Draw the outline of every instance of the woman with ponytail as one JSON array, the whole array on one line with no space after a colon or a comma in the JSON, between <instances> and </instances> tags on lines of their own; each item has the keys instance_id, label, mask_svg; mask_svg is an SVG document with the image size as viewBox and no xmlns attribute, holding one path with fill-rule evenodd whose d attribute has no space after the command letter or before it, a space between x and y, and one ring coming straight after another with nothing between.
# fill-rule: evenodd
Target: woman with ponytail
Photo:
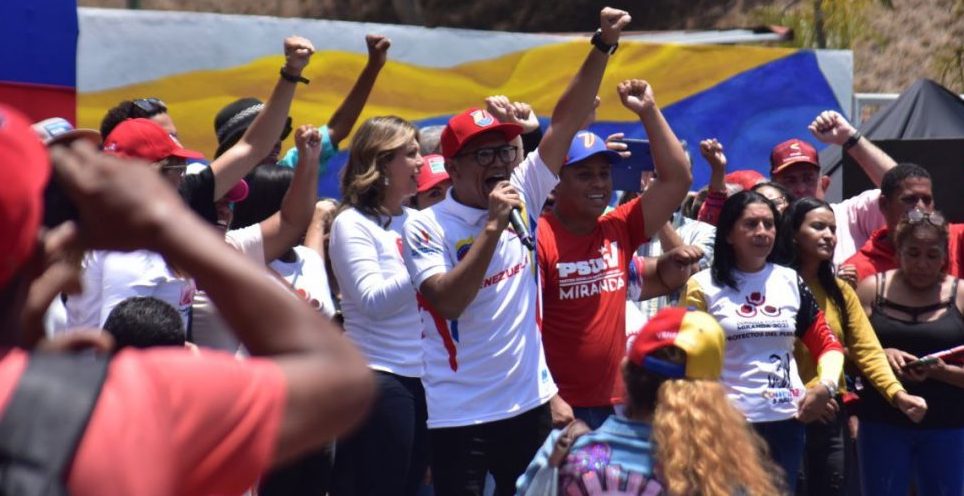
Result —
<instances>
[{"instance_id":1,"label":"woman with ponytail","mask_svg":"<svg viewBox=\"0 0 964 496\"><path fill-rule=\"evenodd\" d=\"M653 317L631 342L629 351L621 366L625 385L625 417L611 415L599 429L576 438L566 453L566 443L572 440L572 427L552 433L517 484L518 494L575 494L764 495L779 494L779 469L767 459L765 443L751 429L741 413L731 405L721 384L717 382L723 366L725 335L714 318L704 312L689 312L681 308L667 308ZM551 484L546 484L546 474L552 475Z\"/></svg>"},{"instance_id":2,"label":"woman with ponytail","mask_svg":"<svg viewBox=\"0 0 964 496\"><path fill-rule=\"evenodd\" d=\"M825 201L813 198L803 198L794 202L785 210L777 239L775 261L798 271L812 293L830 328L849 351L848 357L860 372L881 395L915 422L919 422L927 410L926 402L921 397L908 394L891 369L881 346L855 292L848 284L834 276L832 261L836 243L836 225L834 213ZM845 467L854 461L845 458L843 430L847 418L840 408L842 395L846 395L845 381L841 378L834 408L828 408L820 419L807 425L804 471L808 495L837 495L846 492L845 474L850 473ZM817 383L814 361L806 348L798 345L794 351L801 379L810 386Z\"/></svg>"}]
</instances>

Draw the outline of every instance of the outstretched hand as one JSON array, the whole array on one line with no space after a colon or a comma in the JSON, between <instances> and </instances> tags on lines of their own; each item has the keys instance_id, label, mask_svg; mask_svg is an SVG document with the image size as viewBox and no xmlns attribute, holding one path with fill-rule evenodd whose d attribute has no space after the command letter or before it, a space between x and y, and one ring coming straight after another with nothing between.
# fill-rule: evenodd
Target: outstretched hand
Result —
<instances>
[{"instance_id":1,"label":"outstretched hand","mask_svg":"<svg viewBox=\"0 0 964 496\"><path fill-rule=\"evenodd\" d=\"M291 36L284 39L284 54L286 58L285 70L289 75L299 76L304 68L308 65L311 57L315 50L314 46L308 39L298 36Z\"/></svg>"},{"instance_id":2,"label":"outstretched hand","mask_svg":"<svg viewBox=\"0 0 964 496\"><path fill-rule=\"evenodd\" d=\"M491 114L499 121L505 123L514 123L523 127L523 134L533 131L539 127L539 122L537 117L529 104L518 102L512 102L506 95L493 95L485 99L486 110Z\"/></svg>"},{"instance_id":3,"label":"outstretched hand","mask_svg":"<svg viewBox=\"0 0 964 496\"><path fill-rule=\"evenodd\" d=\"M368 63L372 65L380 68L384 66L387 60L388 51L391 45L391 40L387 37L383 35L373 34L367 34L365 38L368 54Z\"/></svg>"},{"instance_id":4,"label":"outstretched hand","mask_svg":"<svg viewBox=\"0 0 964 496\"><path fill-rule=\"evenodd\" d=\"M655 108L656 104L651 85L647 81L636 79L621 81L617 86L617 92L624 107L638 115Z\"/></svg>"}]
</instances>

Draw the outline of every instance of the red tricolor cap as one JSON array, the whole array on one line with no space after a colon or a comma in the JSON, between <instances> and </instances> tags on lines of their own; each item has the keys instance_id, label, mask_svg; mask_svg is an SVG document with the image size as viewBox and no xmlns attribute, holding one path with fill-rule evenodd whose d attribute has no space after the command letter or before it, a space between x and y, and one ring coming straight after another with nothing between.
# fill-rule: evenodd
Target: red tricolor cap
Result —
<instances>
[{"instance_id":1,"label":"red tricolor cap","mask_svg":"<svg viewBox=\"0 0 964 496\"><path fill-rule=\"evenodd\" d=\"M819 168L819 158L817 152L813 146L806 142L798 139L790 139L777 145L772 149L770 158L771 164L771 177L785 169L789 166L796 163L807 163Z\"/></svg>"},{"instance_id":2,"label":"red tricolor cap","mask_svg":"<svg viewBox=\"0 0 964 496\"><path fill-rule=\"evenodd\" d=\"M745 191L750 190L759 183L768 180L761 174L754 170L747 169L745 170L737 170L725 175L724 182L730 184L737 184Z\"/></svg>"},{"instance_id":3,"label":"red tricolor cap","mask_svg":"<svg viewBox=\"0 0 964 496\"><path fill-rule=\"evenodd\" d=\"M477 108L471 108L452 117L448 122L441 135L440 140L442 155L446 158L451 158L458 154L462 147L473 138L485 132L497 131L502 133L506 141L510 141L522 133L522 126L512 123L502 123L488 112Z\"/></svg>"},{"instance_id":4,"label":"red tricolor cap","mask_svg":"<svg viewBox=\"0 0 964 496\"><path fill-rule=\"evenodd\" d=\"M151 120L142 118L124 120L104 139L104 152L122 157L142 159L151 162L157 162L170 157L176 157L191 160L203 159L203 154L184 148L158 124Z\"/></svg>"},{"instance_id":5,"label":"red tricolor cap","mask_svg":"<svg viewBox=\"0 0 964 496\"><path fill-rule=\"evenodd\" d=\"M673 307L661 310L643 326L629 347L628 358L631 362L649 371L665 377L712 380L718 379L721 375L724 357L725 341L724 332L714 317L702 311L688 311L683 308ZM685 364L674 363L651 356L655 351L670 346L674 346L684 351L686 356Z\"/></svg>"},{"instance_id":6,"label":"red tricolor cap","mask_svg":"<svg viewBox=\"0 0 964 496\"><path fill-rule=\"evenodd\" d=\"M0 104L0 287L5 286L27 260L35 248L43 213L43 191L49 179L51 169L46 148L32 128L28 119L17 111Z\"/></svg>"}]
</instances>

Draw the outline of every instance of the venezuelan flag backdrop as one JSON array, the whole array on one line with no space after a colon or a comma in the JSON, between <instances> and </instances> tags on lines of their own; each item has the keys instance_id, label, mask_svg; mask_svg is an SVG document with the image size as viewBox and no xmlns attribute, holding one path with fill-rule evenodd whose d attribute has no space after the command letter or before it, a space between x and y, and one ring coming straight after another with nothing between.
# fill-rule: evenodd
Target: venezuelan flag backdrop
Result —
<instances>
[{"instance_id":1,"label":"venezuelan flag backdrop","mask_svg":"<svg viewBox=\"0 0 964 496\"><path fill-rule=\"evenodd\" d=\"M124 99L155 96L167 102L184 145L212 154L216 147L213 119L220 108L239 97L254 96L265 99L276 81L284 36L297 33L312 40L318 50L305 73L312 84L300 87L291 114L296 124L324 124L351 87L366 61L365 32L388 34L393 42L389 57L361 118L392 113L420 124L444 123L450 115L470 106L479 106L487 95L501 94L532 104L542 119L551 115L554 104L590 48L584 37L539 35L212 14L80 9L78 125L97 129L105 110ZM708 167L698 154L696 145L701 138L718 137L724 144L732 168L753 168L766 173L770 147L786 138L807 136L806 126L815 115L825 109L841 110L842 102L849 102L852 75L850 52L817 52L774 48L710 45L659 45L625 40L611 61L600 91L602 101L593 130L602 135L621 130L631 137L645 137L639 122L620 105L614 87L625 78L644 78L652 84L658 101L677 134L690 145L697 188L708 180ZM323 195L337 196L337 173L345 159L343 153L329 164L318 188Z\"/></svg>"}]
</instances>

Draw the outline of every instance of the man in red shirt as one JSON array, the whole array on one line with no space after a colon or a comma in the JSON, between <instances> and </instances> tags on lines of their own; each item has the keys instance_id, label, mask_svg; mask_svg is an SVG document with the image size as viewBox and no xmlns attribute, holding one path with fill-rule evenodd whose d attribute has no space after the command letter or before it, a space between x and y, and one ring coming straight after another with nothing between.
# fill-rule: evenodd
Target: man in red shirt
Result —
<instances>
[{"instance_id":1,"label":"man in red shirt","mask_svg":"<svg viewBox=\"0 0 964 496\"><path fill-rule=\"evenodd\" d=\"M44 189L52 172L46 150L21 114L0 105L0 304L0 413L7 409L30 358L30 346L40 338L20 323L35 321L66 281L79 275L71 261L76 249L153 250L192 276L203 286L254 358L239 362L234 356L215 352L196 353L180 348L121 351L111 358L107 375L66 474L58 474L72 495L184 495L239 494L250 488L261 473L313 451L347 431L363 417L373 395L373 379L364 359L333 325L224 243L223 238L190 211L154 166L102 155L84 141L50 151L57 168L56 181L72 200L80 217L43 232ZM103 343L103 332L86 336ZM83 332L64 338L76 343Z\"/></svg>"},{"instance_id":2,"label":"man in red shirt","mask_svg":"<svg viewBox=\"0 0 964 496\"><path fill-rule=\"evenodd\" d=\"M611 165L620 159L618 152L608 150L604 141L590 131L580 131L573 139L556 190L554 208L539 219L537 243L538 261L543 275L544 313L542 334L548 366L559 388L561 398L573 407L574 415L596 428L612 411L612 406L622 398L619 365L626 349L625 307L630 274L639 269L633 253L661 226L665 224L687 193L692 177L684 150L656 105L651 87L643 80L628 80L619 84L617 89L623 106L638 115L650 140L657 179L641 196L601 217L612 195ZM683 254L682 267L687 267L701 256L698 249L689 248Z\"/></svg>"},{"instance_id":3,"label":"man in red shirt","mask_svg":"<svg viewBox=\"0 0 964 496\"><path fill-rule=\"evenodd\" d=\"M856 268L857 282L873 274L897 268L898 264L891 233L902 218L911 210L916 208L929 213L935 209L933 197L931 176L927 170L915 164L902 163L885 173L881 185L880 207L886 220L886 227L877 230L858 252L846 261L844 265L852 265ZM957 277L964 277L964 267L961 262L964 257L964 224L949 224L948 256L949 258L948 273Z\"/></svg>"}]
</instances>

